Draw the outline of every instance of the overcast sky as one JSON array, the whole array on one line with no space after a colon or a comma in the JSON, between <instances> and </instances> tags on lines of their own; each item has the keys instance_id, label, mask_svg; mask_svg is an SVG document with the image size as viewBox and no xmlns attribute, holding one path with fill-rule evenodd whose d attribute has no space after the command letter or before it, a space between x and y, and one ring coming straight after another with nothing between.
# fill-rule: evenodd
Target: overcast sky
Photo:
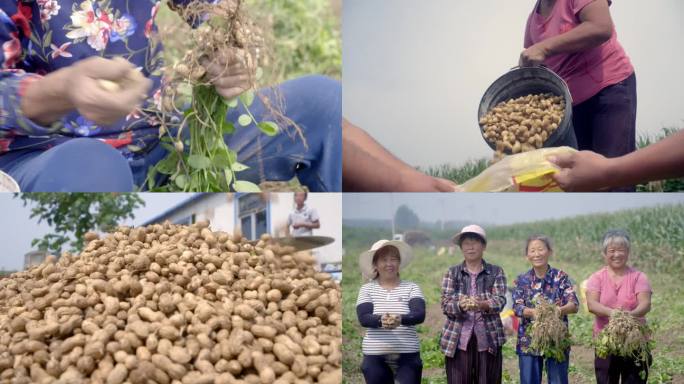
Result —
<instances>
[{"instance_id":1,"label":"overcast sky","mask_svg":"<svg viewBox=\"0 0 684 384\"><path fill-rule=\"evenodd\" d=\"M410 193L344 193L343 198L343 219L390 219L399 205L406 204L418 215L421 221L432 222L439 220L471 221L477 223L507 224L565 217L601 212L610 212L625 209L663 204L684 203L684 193L668 194L660 193L622 194L600 193L585 194L579 193L568 194L558 193L536 194L514 193L466 193L462 194Z\"/></svg>"},{"instance_id":2,"label":"overcast sky","mask_svg":"<svg viewBox=\"0 0 684 384\"><path fill-rule=\"evenodd\" d=\"M2 249L0 256L0 269L11 270L23 269L23 255L31 249L31 241L35 238L40 237L50 232L49 226L45 223L38 224L37 219L29 219L30 213L30 207L23 207L22 201L9 193L0 193L0 242ZM140 195L146 203L145 207L134 210L135 219L123 222L127 225L138 225L189 198L193 194L169 193L141 193Z\"/></svg>"},{"instance_id":3,"label":"overcast sky","mask_svg":"<svg viewBox=\"0 0 684 384\"><path fill-rule=\"evenodd\" d=\"M524 27L535 0L512 1L496 0L345 0L343 12L343 109L345 117L367 131L386 147L410 164L424 166L448 163L459 166L468 158L491 157L491 151L480 135L476 119L480 99L489 84L516 64L522 48ZM664 126L684 126L684 71L680 70L684 59L684 0L660 0L651 2L631 1L613 1L611 12L619 38L636 70L638 99L637 130L642 133L656 133Z\"/></svg>"}]
</instances>

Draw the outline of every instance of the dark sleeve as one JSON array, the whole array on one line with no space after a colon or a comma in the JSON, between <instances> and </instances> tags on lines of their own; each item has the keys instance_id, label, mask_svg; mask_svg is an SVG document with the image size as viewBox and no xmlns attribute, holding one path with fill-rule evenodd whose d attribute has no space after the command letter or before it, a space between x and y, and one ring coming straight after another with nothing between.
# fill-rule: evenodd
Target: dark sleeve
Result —
<instances>
[{"instance_id":1,"label":"dark sleeve","mask_svg":"<svg viewBox=\"0 0 684 384\"><path fill-rule=\"evenodd\" d=\"M169 0L167 3L168 7L175 12L177 12L184 8L196 0ZM206 15L205 15L193 20L187 19L186 21L191 27L196 28L200 26L207 19ZM200 1L211 4L216 4L221 2L224 0L200 0Z\"/></svg>"},{"instance_id":2,"label":"dark sleeve","mask_svg":"<svg viewBox=\"0 0 684 384\"><path fill-rule=\"evenodd\" d=\"M357 305L357 316L360 323L363 327L370 328L381 328L381 315L373 315L373 303L368 302Z\"/></svg>"},{"instance_id":3,"label":"dark sleeve","mask_svg":"<svg viewBox=\"0 0 684 384\"><path fill-rule=\"evenodd\" d=\"M172 9L180 7L184 7L188 5L194 1L195 0L169 0L168 5ZM219 1L210 0L206 0L203 2L214 4L218 2Z\"/></svg>"},{"instance_id":4,"label":"dark sleeve","mask_svg":"<svg viewBox=\"0 0 684 384\"><path fill-rule=\"evenodd\" d=\"M28 72L29 68L25 66L20 70L17 66L26 54L23 50L25 37L21 30L4 10L0 8L0 58L0 138L24 135L45 136L55 132L58 128L39 126L23 115L21 105L23 94L30 82L40 79L38 75Z\"/></svg>"},{"instance_id":5,"label":"dark sleeve","mask_svg":"<svg viewBox=\"0 0 684 384\"><path fill-rule=\"evenodd\" d=\"M401 324L407 326L416 325L421 323L425 320L426 310L426 304L423 298L413 298L408 301L409 310L409 314L402 315L401 320Z\"/></svg>"}]
</instances>

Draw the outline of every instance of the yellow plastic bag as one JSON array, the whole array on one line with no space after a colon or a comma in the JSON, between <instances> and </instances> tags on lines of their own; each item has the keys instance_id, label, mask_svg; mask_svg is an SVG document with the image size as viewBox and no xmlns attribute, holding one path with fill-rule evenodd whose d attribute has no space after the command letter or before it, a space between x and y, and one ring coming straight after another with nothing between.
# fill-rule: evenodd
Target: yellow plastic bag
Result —
<instances>
[{"instance_id":1,"label":"yellow plastic bag","mask_svg":"<svg viewBox=\"0 0 684 384\"><path fill-rule=\"evenodd\" d=\"M559 169L546 159L551 156L575 152L575 149L568 147L555 147L553 148L545 148L508 156L486 169L480 174L461 185L461 189L466 192L563 192L551 176Z\"/></svg>"}]
</instances>

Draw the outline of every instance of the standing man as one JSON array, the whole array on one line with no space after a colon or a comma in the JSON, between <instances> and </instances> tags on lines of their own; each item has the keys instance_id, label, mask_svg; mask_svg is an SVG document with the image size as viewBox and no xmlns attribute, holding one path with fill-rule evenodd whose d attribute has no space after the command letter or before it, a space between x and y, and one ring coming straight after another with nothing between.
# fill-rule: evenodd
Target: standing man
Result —
<instances>
[{"instance_id":1,"label":"standing man","mask_svg":"<svg viewBox=\"0 0 684 384\"><path fill-rule=\"evenodd\" d=\"M313 208L311 208L305 204L307 197L307 192L295 192L294 197L295 205L295 209L288 217L287 236L311 236L313 233L312 229L316 229L320 228L320 223L317 211ZM289 230L291 226L293 230Z\"/></svg>"},{"instance_id":2,"label":"standing man","mask_svg":"<svg viewBox=\"0 0 684 384\"><path fill-rule=\"evenodd\" d=\"M484 261L483 254L486 248L486 235L484 229L477 225L468 225L452 239L460 248L464 259L462 263L451 267L445 275L442 282L441 307L447 318L442 333L440 347L445 356L445 366L448 384L502 383L502 347L505 342L504 331L500 316L506 302L506 279L502 268Z\"/></svg>"}]
</instances>

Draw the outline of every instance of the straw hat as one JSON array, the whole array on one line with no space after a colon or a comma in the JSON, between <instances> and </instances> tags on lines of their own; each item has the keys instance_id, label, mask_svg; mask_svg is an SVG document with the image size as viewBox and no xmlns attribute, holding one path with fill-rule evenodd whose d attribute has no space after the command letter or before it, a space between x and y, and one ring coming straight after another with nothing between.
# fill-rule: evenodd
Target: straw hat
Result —
<instances>
[{"instance_id":1,"label":"straw hat","mask_svg":"<svg viewBox=\"0 0 684 384\"><path fill-rule=\"evenodd\" d=\"M409 264L413 257L412 250L410 246L403 241L382 239L374 243L370 249L362 253L359 258L359 264L362 274L366 278L374 278L374 268L372 263L375 253L380 249L386 246L394 246L399 252L400 260L399 271Z\"/></svg>"}]
</instances>

